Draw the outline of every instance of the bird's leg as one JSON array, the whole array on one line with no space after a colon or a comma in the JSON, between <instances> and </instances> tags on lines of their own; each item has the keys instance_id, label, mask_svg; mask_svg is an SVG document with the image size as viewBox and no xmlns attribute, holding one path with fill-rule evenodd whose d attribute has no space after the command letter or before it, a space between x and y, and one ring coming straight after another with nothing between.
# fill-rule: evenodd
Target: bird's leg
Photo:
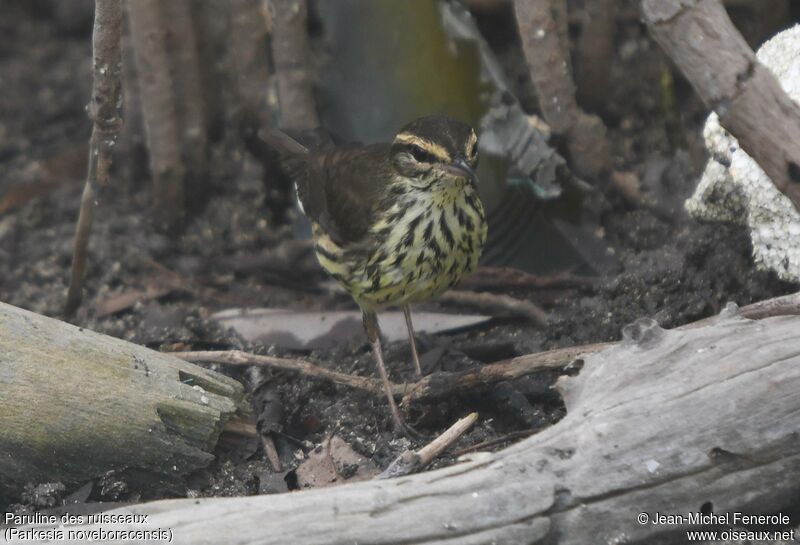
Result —
<instances>
[{"instance_id":1,"label":"bird's leg","mask_svg":"<svg viewBox=\"0 0 800 545\"><path fill-rule=\"evenodd\" d=\"M406 428L394 399L387 372L383 360L379 326L375 312L362 309L363 325L374 355L388 401L395 429L402 430Z\"/></svg>"},{"instance_id":2,"label":"bird's leg","mask_svg":"<svg viewBox=\"0 0 800 545\"><path fill-rule=\"evenodd\" d=\"M406 304L402 306L402 308L405 318L409 339L415 371L415 380L420 380L422 376L421 367L416 344L414 330L411 315L410 305Z\"/></svg>"}]
</instances>

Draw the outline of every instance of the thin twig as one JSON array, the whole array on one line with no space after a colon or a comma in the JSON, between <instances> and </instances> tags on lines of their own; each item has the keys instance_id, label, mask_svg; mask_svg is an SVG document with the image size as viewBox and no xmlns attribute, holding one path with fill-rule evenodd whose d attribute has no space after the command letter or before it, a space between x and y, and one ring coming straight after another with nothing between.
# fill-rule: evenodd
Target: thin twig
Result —
<instances>
[{"instance_id":1,"label":"thin twig","mask_svg":"<svg viewBox=\"0 0 800 545\"><path fill-rule=\"evenodd\" d=\"M449 395L506 380L511 380L543 370L562 368L583 355L611 347L614 343L600 343L591 345L558 349L541 353L522 356L460 372L439 372L428 375L416 382L402 385L390 383L390 387L394 396L403 396L403 404L440 399ZM257 365L283 370L297 372L307 377L326 380L382 396L384 395L383 383L377 379L362 377L329 370L303 360L258 355L236 350L228 351L210 351L174 352L170 354L187 361L198 363L210 363L236 365Z\"/></svg>"},{"instance_id":2,"label":"thin twig","mask_svg":"<svg viewBox=\"0 0 800 545\"><path fill-rule=\"evenodd\" d=\"M541 326L546 326L548 318L547 314L539 307L532 302L515 298L508 295L483 292L477 292L462 290L451 290L446 292L439 298L440 302L470 306L488 313L504 312L517 316L525 317L535 324Z\"/></svg>"},{"instance_id":3,"label":"thin twig","mask_svg":"<svg viewBox=\"0 0 800 545\"><path fill-rule=\"evenodd\" d=\"M88 109L89 116L93 123L89 146L89 158L86 182L84 187L76 230L70 281L64 315L72 316L81 302L88 255L88 247L96 204L98 188L107 185L111 160L111 151L116 142L121 126L121 34L122 12L121 0L96 0L93 34L93 87Z\"/></svg>"},{"instance_id":4,"label":"thin twig","mask_svg":"<svg viewBox=\"0 0 800 545\"><path fill-rule=\"evenodd\" d=\"M474 425L478 418L478 413L474 412L460 419L444 432L424 447L417 451L406 451L399 456L376 478L383 479L400 477L421 470L429 464Z\"/></svg>"},{"instance_id":5,"label":"thin twig","mask_svg":"<svg viewBox=\"0 0 800 545\"><path fill-rule=\"evenodd\" d=\"M382 381L375 379L356 376L326 369L306 361L298 359L282 358L252 354L237 350L215 351L173 352L169 354L184 360L196 363L210 363L234 365L257 365L287 371L296 372L308 377L322 379L384 396ZM392 385L394 395L401 395L405 390L404 386Z\"/></svg>"}]
</instances>

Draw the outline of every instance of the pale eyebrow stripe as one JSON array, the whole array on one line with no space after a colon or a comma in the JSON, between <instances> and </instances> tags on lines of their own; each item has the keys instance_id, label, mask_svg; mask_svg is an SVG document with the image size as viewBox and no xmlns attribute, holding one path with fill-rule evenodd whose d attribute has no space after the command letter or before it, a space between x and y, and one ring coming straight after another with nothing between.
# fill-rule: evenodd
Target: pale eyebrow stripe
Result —
<instances>
[{"instance_id":1,"label":"pale eyebrow stripe","mask_svg":"<svg viewBox=\"0 0 800 545\"><path fill-rule=\"evenodd\" d=\"M411 144L416 145L427 151L435 156L439 159L445 162L451 162L451 157L445 148L439 145L409 133L401 133L396 136L395 141L405 144Z\"/></svg>"}]
</instances>

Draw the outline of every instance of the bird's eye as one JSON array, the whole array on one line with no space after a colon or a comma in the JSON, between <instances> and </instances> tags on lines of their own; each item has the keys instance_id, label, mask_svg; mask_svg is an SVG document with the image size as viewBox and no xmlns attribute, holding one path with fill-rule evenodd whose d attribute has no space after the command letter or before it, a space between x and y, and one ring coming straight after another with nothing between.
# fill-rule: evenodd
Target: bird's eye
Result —
<instances>
[{"instance_id":1,"label":"bird's eye","mask_svg":"<svg viewBox=\"0 0 800 545\"><path fill-rule=\"evenodd\" d=\"M412 145L410 148L410 152L413 157L416 161L421 162L432 163L436 161L436 157L429 152L418 146Z\"/></svg>"}]
</instances>

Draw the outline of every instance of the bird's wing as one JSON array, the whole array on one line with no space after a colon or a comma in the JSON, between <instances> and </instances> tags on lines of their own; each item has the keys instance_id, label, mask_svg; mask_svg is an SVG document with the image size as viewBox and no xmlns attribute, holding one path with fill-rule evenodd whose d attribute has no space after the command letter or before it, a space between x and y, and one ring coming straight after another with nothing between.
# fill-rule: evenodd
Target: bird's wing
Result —
<instances>
[{"instance_id":1,"label":"bird's wing","mask_svg":"<svg viewBox=\"0 0 800 545\"><path fill-rule=\"evenodd\" d=\"M314 218L309 211L310 219L318 222L337 244L345 246L363 241L367 236L371 225L375 222L392 175L389 160L389 147L386 143L367 146L349 145L330 148L316 155L307 177L308 191L314 204L322 200L321 195L313 195L320 185L324 190L324 205Z\"/></svg>"},{"instance_id":2,"label":"bird's wing","mask_svg":"<svg viewBox=\"0 0 800 545\"><path fill-rule=\"evenodd\" d=\"M392 173L390 166L388 144L377 144L366 146L353 144L334 146L314 133L314 140L307 147L282 131L271 129L262 133L261 137L280 154L283 167L296 184L298 197L309 220L318 224L340 247L355 244L364 240L374 222Z\"/></svg>"}]
</instances>

